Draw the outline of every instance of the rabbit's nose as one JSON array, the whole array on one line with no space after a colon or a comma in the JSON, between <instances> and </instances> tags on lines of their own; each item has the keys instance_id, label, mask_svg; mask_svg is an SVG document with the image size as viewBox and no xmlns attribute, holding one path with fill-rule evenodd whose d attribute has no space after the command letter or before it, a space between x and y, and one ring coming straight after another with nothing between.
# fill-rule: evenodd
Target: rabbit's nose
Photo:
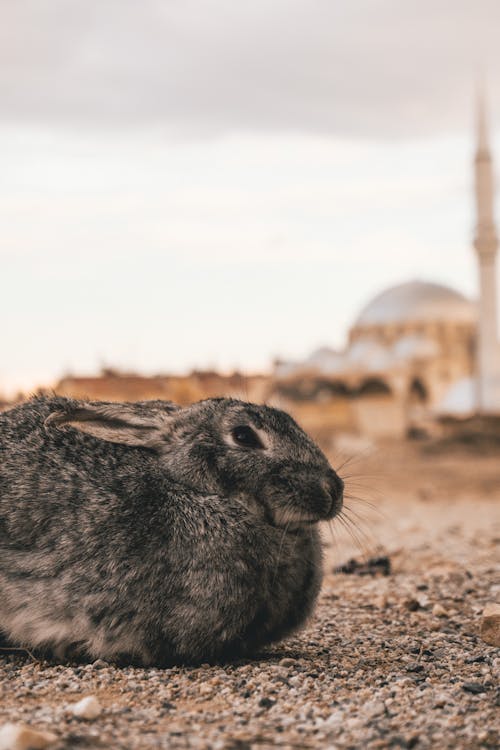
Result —
<instances>
[{"instance_id":1,"label":"rabbit's nose","mask_svg":"<svg viewBox=\"0 0 500 750\"><path fill-rule=\"evenodd\" d=\"M343 502L344 482L333 470L324 484L324 488L331 499L331 503L329 511L329 517L332 518L342 510Z\"/></svg>"}]
</instances>

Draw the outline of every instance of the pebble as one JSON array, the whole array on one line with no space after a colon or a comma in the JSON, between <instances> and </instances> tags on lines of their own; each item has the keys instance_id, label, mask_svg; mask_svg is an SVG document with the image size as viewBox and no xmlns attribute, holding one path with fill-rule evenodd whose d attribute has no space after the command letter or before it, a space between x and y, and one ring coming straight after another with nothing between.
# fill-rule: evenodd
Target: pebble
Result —
<instances>
[{"instance_id":1,"label":"pebble","mask_svg":"<svg viewBox=\"0 0 500 750\"><path fill-rule=\"evenodd\" d=\"M108 667L109 667L109 663L102 659L97 659L91 664L92 668L97 669L104 669Z\"/></svg>"},{"instance_id":2,"label":"pebble","mask_svg":"<svg viewBox=\"0 0 500 750\"><path fill-rule=\"evenodd\" d=\"M467 692L474 694L480 694L486 692L486 687L479 683L469 682L465 682L467 683L463 683L462 688Z\"/></svg>"},{"instance_id":3,"label":"pebble","mask_svg":"<svg viewBox=\"0 0 500 750\"><path fill-rule=\"evenodd\" d=\"M364 707L364 711L368 718L374 718L384 714L386 710L384 702L379 701L373 701L365 703Z\"/></svg>"},{"instance_id":4,"label":"pebble","mask_svg":"<svg viewBox=\"0 0 500 750\"><path fill-rule=\"evenodd\" d=\"M411 599L407 599L404 603L405 608L409 611L412 612L418 611L421 607L420 602L415 598L409 598Z\"/></svg>"},{"instance_id":5,"label":"pebble","mask_svg":"<svg viewBox=\"0 0 500 750\"><path fill-rule=\"evenodd\" d=\"M274 705L275 705L276 701L267 697L262 697L259 701L258 705L261 707L266 708L270 708Z\"/></svg>"},{"instance_id":6,"label":"pebble","mask_svg":"<svg viewBox=\"0 0 500 750\"><path fill-rule=\"evenodd\" d=\"M324 726L341 727L345 716L344 712L339 710L334 712L324 720L323 724Z\"/></svg>"},{"instance_id":7,"label":"pebble","mask_svg":"<svg viewBox=\"0 0 500 750\"><path fill-rule=\"evenodd\" d=\"M480 633L481 638L484 642L496 647L500 647L500 604L493 603L486 606L482 615Z\"/></svg>"},{"instance_id":8,"label":"pebble","mask_svg":"<svg viewBox=\"0 0 500 750\"><path fill-rule=\"evenodd\" d=\"M35 730L28 726L20 723L6 723L0 729L0 750L41 750L48 747L57 741L57 737L54 733L39 731Z\"/></svg>"},{"instance_id":9,"label":"pebble","mask_svg":"<svg viewBox=\"0 0 500 750\"><path fill-rule=\"evenodd\" d=\"M295 659L289 658L283 658L278 662L279 666L284 667L294 667L298 665L298 663Z\"/></svg>"},{"instance_id":10,"label":"pebble","mask_svg":"<svg viewBox=\"0 0 500 750\"><path fill-rule=\"evenodd\" d=\"M91 720L96 718L102 713L102 707L96 696L90 695L92 696L86 696L76 703L68 705L69 711L79 718Z\"/></svg>"},{"instance_id":11,"label":"pebble","mask_svg":"<svg viewBox=\"0 0 500 750\"><path fill-rule=\"evenodd\" d=\"M432 614L437 617L448 617L449 615L448 611L441 605L441 604L437 603L433 606L432 610Z\"/></svg>"}]
</instances>

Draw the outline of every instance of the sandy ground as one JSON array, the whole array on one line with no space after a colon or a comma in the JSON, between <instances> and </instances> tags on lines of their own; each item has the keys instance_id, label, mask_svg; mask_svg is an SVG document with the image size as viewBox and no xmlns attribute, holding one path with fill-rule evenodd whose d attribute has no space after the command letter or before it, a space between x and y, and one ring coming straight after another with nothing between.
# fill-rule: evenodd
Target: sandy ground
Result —
<instances>
[{"instance_id":1,"label":"sandy ground","mask_svg":"<svg viewBox=\"0 0 500 750\"><path fill-rule=\"evenodd\" d=\"M495 748L499 746L500 696L498 691L499 651L481 641L478 634L482 609L487 603L500 599L500 457L469 455L465 452L423 454L419 445L387 444L344 466L340 473L348 476L346 506L359 527L355 530L362 552L339 522L324 530L326 578L317 610L306 631L251 660L230 665L167 669L119 669L103 663L70 666L36 662L25 653L0 653L0 722L21 721L58 735L52 748L224 748L238 750L280 748L426 748L449 749ZM391 575L362 576L334 573L334 568L352 556L387 554L391 562ZM99 718L81 721L68 713L67 705L86 695L96 695L104 708Z\"/></svg>"}]
</instances>

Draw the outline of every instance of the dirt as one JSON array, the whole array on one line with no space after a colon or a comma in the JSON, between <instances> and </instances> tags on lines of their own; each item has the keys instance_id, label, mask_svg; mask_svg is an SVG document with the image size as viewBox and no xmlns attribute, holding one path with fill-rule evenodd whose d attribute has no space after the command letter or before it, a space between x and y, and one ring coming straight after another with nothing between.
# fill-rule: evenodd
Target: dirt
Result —
<instances>
[{"instance_id":1,"label":"dirt","mask_svg":"<svg viewBox=\"0 0 500 750\"><path fill-rule=\"evenodd\" d=\"M316 612L305 631L250 660L224 665L154 669L119 668L98 662L93 665L62 665L36 661L23 651L0 654L0 722L23 722L58 735L54 750L73 748L215 748L264 750L271 747L348 749L429 748L463 750L498 747L500 695L498 691L499 651L479 638L481 614L487 603L500 600L500 455L473 455L458 446L451 451L422 451L420 444L386 443L345 464L340 472L347 480L345 519L324 528L326 578ZM101 715L92 721L73 718L67 706L85 695L96 695L103 706ZM352 557L359 561L387 555L391 567L370 576L370 567L353 567L352 575L333 571ZM331 451L334 465L342 463L338 451Z\"/></svg>"}]
</instances>

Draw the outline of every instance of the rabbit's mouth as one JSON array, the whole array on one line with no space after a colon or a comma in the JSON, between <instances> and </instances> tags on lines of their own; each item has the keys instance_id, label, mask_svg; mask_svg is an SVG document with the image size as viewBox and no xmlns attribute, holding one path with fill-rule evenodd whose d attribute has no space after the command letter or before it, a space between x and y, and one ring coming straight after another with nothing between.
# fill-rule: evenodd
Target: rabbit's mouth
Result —
<instances>
[{"instance_id":1,"label":"rabbit's mouth","mask_svg":"<svg viewBox=\"0 0 500 750\"><path fill-rule=\"evenodd\" d=\"M276 526L282 528L292 531L302 527L311 526L315 525L324 519L318 516L312 516L299 511L276 508L273 513L273 521Z\"/></svg>"},{"instance_id":2,"label":"rabbit's mouth","mask_svg":"<svg viewBox=\"0 0 500 750\"><path fill-rule=\"evenodd\" d=\"M281 472L278 476L274 476L263 494L263 499L272 523L278 527L289 529L303 527L310 527L322 521L327 521L331 520L340 513L343 505L343 496L344 484L341 478L330 468L322 474L316 476L307 465L305 469L293 467L291 471Z\"/></svg>"},{"instance_id":3,"label":"rabbit's mouth","mask_svg":"<svg viewBox=\"0 0 500 750\"><path fill-rule=\"evenodd\" d=\"M275 525L282 528L296 529L300 527L310 527L322 521L330 521L341 512L343 504L343 483L338 479L335 492L325 485L323 491L307 496L309 500L306 507L299 502L282 505L276 504L271 511L273 519Z\"/></svg>"}]
</instances>

